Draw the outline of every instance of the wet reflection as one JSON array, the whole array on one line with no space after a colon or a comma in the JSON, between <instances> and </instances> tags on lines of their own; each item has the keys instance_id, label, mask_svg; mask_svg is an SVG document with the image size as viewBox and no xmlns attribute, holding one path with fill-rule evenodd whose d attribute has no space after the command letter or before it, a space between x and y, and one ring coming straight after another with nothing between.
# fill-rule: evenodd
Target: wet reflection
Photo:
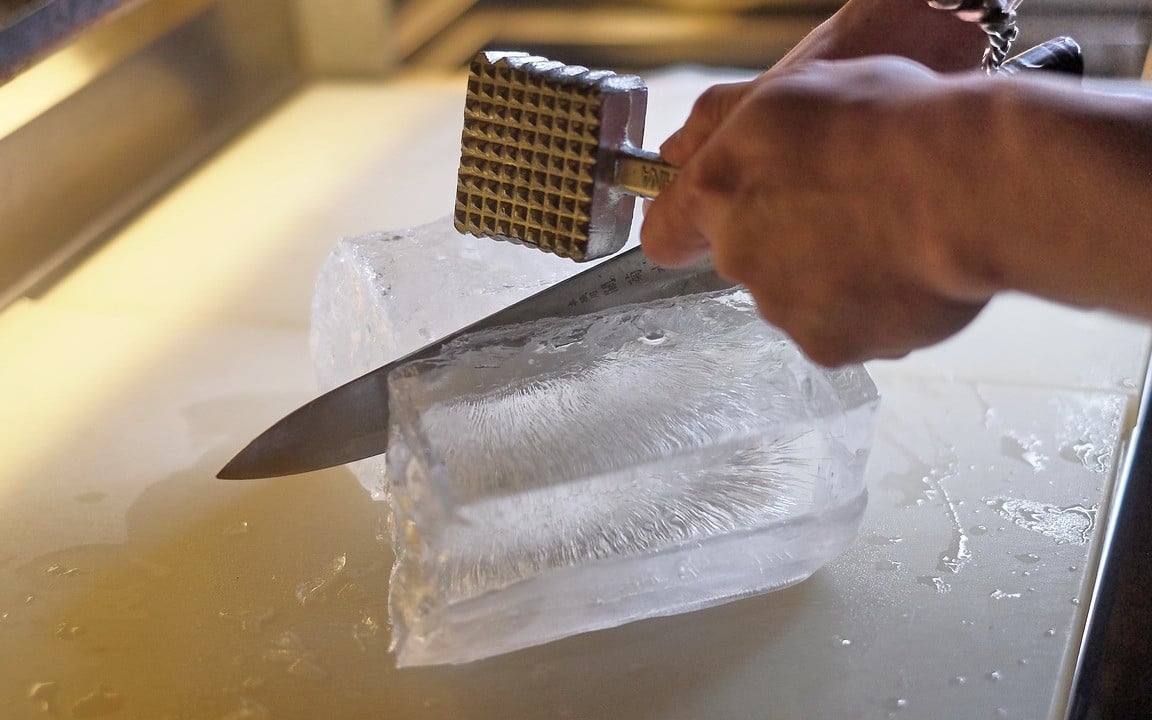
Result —
<instances>
[{"instance_id":1,"label":"wet reflection","mask_svg":"<svg viewBox=\"0 0 1152 720\"><path fill-rule=\"evenodd\" d=\"M146 490L130 508L126 543L71 547L8 569L0 605L0 643L24 652L0 654L0 672L7 694L24 698L21 712L33 717L261 718L374 717L386 706L390 717L520 717L542 712L551 717L584 717L618 713L639 718L660 716L681 697L716 681L752 647L763 647L787 627L786 618L818 592L819 578L791 590L711 610L588 635L471 665L396 670L390 653L386 601L392 554L383 532L383 504L372 502L351 475L342 470L250 483L218 481L211 476L222 460L214 455Z\"/></svg>"}]
</instances>

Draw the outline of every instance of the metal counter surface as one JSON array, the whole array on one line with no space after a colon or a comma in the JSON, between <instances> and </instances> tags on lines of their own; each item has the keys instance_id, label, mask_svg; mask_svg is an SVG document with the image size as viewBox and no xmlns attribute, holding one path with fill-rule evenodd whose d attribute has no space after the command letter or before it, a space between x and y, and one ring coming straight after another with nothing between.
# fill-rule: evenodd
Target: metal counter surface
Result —
<instances>
[{"instance_id":1,"label":"metal counter surface","mask_svg":"<svg viewBox=\"0 0 1152 720\"><path fill-rule=\"evenodd\" d=\"M306 339L312 277L338 236L424 223L447 212L454 184L462 94L459 78L429 77L387 84L321 84L308 87L188 179L41 299L20 301L0 314L0 452L0 691L4 717L218 718L749 718L1042 718L1062 715L1122 443L1131 428L1150 349L1147 327L1016 296L1000 298L961 336L933 349L870 367L884 397L869 475L871 501L859 542L808 581L787 590L704 611L602 631L464 666L394 670L389 653L386 596L391 553L381 528L382 511L344 469L258 482L220 482L212 476L237 447L314 393ZM651 78L650 148L683 118L697 92L717 77L685 69Z\"/></svg>"}]
</instances>

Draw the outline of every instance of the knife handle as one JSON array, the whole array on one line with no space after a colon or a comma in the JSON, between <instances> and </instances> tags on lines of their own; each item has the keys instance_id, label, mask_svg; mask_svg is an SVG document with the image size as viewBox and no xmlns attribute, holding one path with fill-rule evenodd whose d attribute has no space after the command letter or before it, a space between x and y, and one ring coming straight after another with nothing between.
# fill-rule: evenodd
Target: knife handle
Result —
<instances>
[{"instance_id":1,"label":"knife handle","mask_svg":"<svg viewBox=\"0 0 1152 720\"><path fill-rule=\"evenodd\" d=\"M1076 41L1069 37L1058 37L1027 50L1005 62L998 70L998 74L1014 75L1027 70L1044 70L1079 77L1083 76L1084 62L1081 48Z\"/></svg>"}]
</instances>

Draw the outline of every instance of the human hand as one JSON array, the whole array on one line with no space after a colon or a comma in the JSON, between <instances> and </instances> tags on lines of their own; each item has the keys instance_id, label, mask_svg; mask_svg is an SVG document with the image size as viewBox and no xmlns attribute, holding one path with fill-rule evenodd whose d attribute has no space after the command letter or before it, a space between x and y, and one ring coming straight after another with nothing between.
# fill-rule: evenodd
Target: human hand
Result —
<instances>
[{"instance_id":1,"label":"human hand","mask_svg":"<svg viewBox=\"0 0 1152 720\"><path fill-rule=\"evenodd\" d=\"M831 63L814 63L762 77L750 83L713 89L703 97L684 131L663 146L662 155L682 170L648 210L640 236L645 254L659 265L683 265L709 252L718 273L749 288L765 318L789 333L813 360L830 366L877 357L896 357L949 336L972 320L993 292L963 263L956 248L973 246L972 237L986 232L986 207L976 185L997 174L988 155L972 149L973 132L985 119L973 116L969 79L951 80L907 60L889 57Z\"/></svg>"}]
</instances>

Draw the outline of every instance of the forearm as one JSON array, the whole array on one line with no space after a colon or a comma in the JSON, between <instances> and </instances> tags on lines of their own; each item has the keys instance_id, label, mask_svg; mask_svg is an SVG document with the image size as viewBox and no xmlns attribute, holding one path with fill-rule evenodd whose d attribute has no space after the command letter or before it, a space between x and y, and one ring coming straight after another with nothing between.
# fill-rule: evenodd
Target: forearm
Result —
<instances>
[{"instance_id":1,"label":"forearm","mask_svg":"<svg viewBox=\"0 0 1152 720\"><path fill-rule=\"evenodd\" d=\"M968 157L983 165L979 174L969 176L985 188L954 188L955 193L983 197L982 215L967 233L959 234L956 252L975 297L1001 290L1017 290L1084 307L1102 307L1152 320L1152 101L1087 94L1065 84L1017 78L1013 81L988 81L977 91L987 125L971 128Z\"/></svg>"},{"instance_id":2,"label":"forearm","mask_svg":"<svg viewBox=\"0 0 1152 720\"><path fill-rule=\"evenodd\" d=\"M962 21L950 13L932 8L923 0L849 0L835 15L812 32L779 63L783 66L812 59L842 59L875 55L896 55L909 58L940 72L970 70L977 68L987 43L986 36L975 24Z\"/></svg>"}]
</instances>

